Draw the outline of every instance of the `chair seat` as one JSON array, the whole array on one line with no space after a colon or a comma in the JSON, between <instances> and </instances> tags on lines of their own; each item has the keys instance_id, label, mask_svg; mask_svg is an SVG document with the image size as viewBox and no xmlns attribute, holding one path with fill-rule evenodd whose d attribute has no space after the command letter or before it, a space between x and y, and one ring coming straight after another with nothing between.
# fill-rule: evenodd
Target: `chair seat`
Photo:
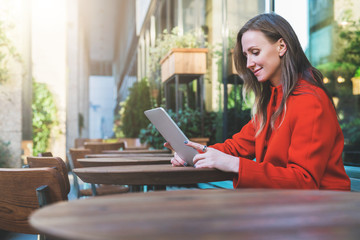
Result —
<instances>
[{"instance_id":1,"label":"chair seat","mask_svg":"<svg viewBox=\"0 0 360 240\"><path fill-rule=\"evenodd\" d=\"M116 194L129 192L129 188L124 186L112 185L101 185L96 187L96 192L98 196L105 195ZM82 196L93 196L92 189L83 189L81 190L80 191Z\"/></svg>"}]
</instances>

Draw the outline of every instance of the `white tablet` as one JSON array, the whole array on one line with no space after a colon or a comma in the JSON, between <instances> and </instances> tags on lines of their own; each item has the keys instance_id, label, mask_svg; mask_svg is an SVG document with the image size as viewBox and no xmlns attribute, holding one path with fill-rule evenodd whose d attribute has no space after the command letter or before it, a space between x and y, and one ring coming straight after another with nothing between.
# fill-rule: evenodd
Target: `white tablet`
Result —
<instances>
[{"instance_id":1,"label":"white tablet","mask_svg":"<svg viewBox=\"0 0 360 240\"><path fill-rule=\"evenodd\" d=\"M191 147L185 145L184 141L189 141L189 140L177 125L171 118L164 109L160 107L160 108L151 109L144 112L147 117L165 139L172 146L175 151L189 166L193 166L193 158L198 152Z\"/></svg>"}]
</instances>

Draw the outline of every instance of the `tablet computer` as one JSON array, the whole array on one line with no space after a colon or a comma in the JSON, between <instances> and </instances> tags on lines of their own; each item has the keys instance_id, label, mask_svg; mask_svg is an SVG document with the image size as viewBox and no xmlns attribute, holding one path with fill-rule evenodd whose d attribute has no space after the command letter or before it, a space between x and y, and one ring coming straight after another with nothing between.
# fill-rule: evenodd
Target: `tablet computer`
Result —
<instances>
[{"instance_id":1,"label":"tablet computer","mask_svg":"<svg viewBox=\"0 0 360 240\"><path fill-rule=\"evenodd\" d=\"M198 152L191 147L185 145L183 141L189 141L189 140L177 125L163 108L162 107L151 109L144 112L147 117L160 133L168 143L170 143L172 147L175 151L189 166L193 166L193 158Z\"/></svg>"}]
</instances>

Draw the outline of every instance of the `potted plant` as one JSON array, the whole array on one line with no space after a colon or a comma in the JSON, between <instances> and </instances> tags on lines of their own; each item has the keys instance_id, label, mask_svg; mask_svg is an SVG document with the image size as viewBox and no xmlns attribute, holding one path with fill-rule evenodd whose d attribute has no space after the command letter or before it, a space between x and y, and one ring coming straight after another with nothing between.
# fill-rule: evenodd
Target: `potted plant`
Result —
<instances>
[{"instance_id":1,"label":"potted plant","mask_svg":"<svg viewBox=\"0 0 360 240\"><path fill-rule=\"evenodd\" d=\"M184 34L179 34L179 30L176 26L170 33L165 30L159 37L156 42L156 46L150 50L150 58L149 65L150 71L155 72L161 68L161 81L164 82L169 78L175 74L205 74L207 69L206 64L206 56L209 49L205 48L207 44L204 40L204 35L193 32L189 32Z\"/></svg>"}]
</instances>

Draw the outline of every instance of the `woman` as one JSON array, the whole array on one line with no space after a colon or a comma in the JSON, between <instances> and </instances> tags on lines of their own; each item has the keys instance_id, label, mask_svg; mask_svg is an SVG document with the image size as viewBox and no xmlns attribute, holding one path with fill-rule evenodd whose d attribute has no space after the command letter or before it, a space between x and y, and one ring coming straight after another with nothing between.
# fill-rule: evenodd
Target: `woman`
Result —
<instances>
[{"instance_id":1,"label":"woman","mask_svg":"<svg viewBox=\"0 0 360 240\"><path fill-rule=\"evenodd\" d=\"M240 132L224 142L207 147L196 143L190 142L185 144L205 153L195 155L193 161L196 168L215 168L225 171L237 173L233 181L234 187L314 189L350 190L350 181L345 172L342 160L342 153L344 142L343 135L338 122L334 105L322 82L322 74L310 64L302 49L295 32L287 21L278 15L272 13L259 15L250 20L242 27L237 36L237 44L235 50L235 63L237 71L244 81L244 92L255 92L255 103L253 109L253 118ZM174 166L182 166L185 162L176 154L171 161Z\"/></svg>"}]
</instances>

